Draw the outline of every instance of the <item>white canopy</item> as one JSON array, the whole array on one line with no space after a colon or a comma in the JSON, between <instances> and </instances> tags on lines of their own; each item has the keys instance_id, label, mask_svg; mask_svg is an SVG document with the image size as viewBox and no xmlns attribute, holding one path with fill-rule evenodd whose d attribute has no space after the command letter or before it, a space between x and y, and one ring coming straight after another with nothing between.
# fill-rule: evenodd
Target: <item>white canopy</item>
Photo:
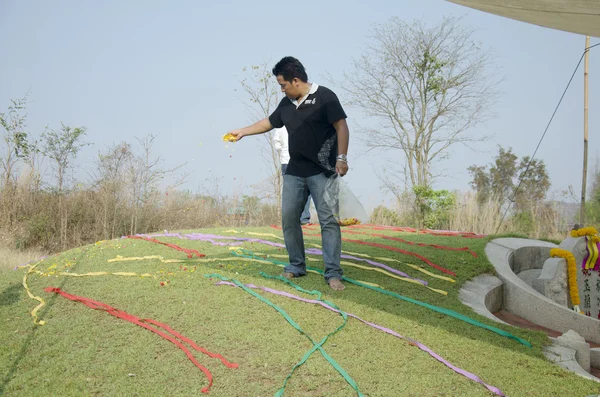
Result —
<instances>
[{"instance_id":1,"label":"white canopy","mask_svg":"<svg viewBox=\"0 0 600 397\"><path fill-rule=\"evenodd\" d=\"M591 36L600 37L600 0L446 0L454 3L493 14L545 27Z\"/></svg>"}]
</instances>

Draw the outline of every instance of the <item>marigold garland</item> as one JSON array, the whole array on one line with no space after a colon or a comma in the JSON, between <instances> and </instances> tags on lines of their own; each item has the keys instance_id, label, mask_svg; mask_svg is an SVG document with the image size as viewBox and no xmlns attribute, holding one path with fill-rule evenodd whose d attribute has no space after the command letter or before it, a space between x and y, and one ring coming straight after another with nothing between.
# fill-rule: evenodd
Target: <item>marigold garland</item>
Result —
<instances>
[{"instance_id":1,"label":"marigold garland","mask_svg":"<svg viewBox=\"0 0 600 397\"><path fill-rule=\"evenodd\" d=\"M593 227L586 227L578 229L574 230L571 230L570 235L573 237L594 236L598 234L597 230Z\"/></svg>"},{"instance_id":2,"label":"marigold garland","mask_svg":"<svg viewBox=\"0 0 600 397\"><path fill-rule=\"evenodd\" d=\"M573 305L573 309L578 312L581 313L578 306L580 303L579 293L577 283L577 270L576 261L574 255L570 251L558 248L552 248L550 252L551 257L559 257L564 258L567 262L567 270L568 278L569 290L571 301Z\"/></svg>"}]
</instances>

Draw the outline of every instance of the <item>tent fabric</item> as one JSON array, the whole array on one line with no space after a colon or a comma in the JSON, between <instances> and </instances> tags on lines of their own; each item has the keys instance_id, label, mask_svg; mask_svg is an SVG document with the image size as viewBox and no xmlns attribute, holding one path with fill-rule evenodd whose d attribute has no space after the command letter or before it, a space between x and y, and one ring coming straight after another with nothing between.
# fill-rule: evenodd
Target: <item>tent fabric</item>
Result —
<instances>
[{"instance_id":1,"label":"tent fabric","mask_svg":"<svg viewBox=\"0 0 600 397\"><path fill-rule=\"evenodd\" d=\"M446 0L453 3L512 19L550 28L589 36L600 37L600 0L594 0Z\"/></svg>"}]
</instances>

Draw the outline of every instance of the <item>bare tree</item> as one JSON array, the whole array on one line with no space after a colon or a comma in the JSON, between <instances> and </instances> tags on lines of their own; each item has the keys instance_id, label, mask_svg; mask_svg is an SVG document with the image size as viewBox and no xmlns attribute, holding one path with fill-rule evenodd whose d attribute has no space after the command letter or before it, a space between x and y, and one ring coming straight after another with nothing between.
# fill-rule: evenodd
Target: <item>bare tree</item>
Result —
<instances>
[{"instance_id":1,"label":"bare tree","mask_svg":"<svg viewBox=\"0 0 600 397\"><path fill-rule=\"evenodd\" d=\"M127 165L131 163L134 156L131 149L131 145L125 142L121 142L120 144L111 146L105 153L98 153L97 168L94 183L98 192L98 199L99 211L96 212L98 223L102 225L103 238L108 240L119 236L116 234L123 231L125 225L118 222L125 217L119 217L119 210L124 210L126 206L125 200L126 174Z\"/></svg>"},{"instance_id":2,"label":"bare tree","mask_svg":"<svg viewBox=\"0 0 600 397\"><path fill-rule=\"evenodd\" d=\"M398 154L398 163L404 162L404 169L411 186L430 186L434 177L432 164L447 157L449 148L453 145L480 141L486 137L469 135L471 129L488 118L497 93L496 89L499 79L490 73L491 55L472 39L472 30L461 26L458 18L448 17L434 27L429 27L418 21L408 24L395 17L384 24L375 28L371 36L371 43L362 56L354 60L351 72L345 74L344 84L339 84L345 90L351 106L362 108L366 115L376 118L379 123L377 128L363 129L361 136L369 150L377 149L390 150ZM401 189L401 182L397 182L395 190ZM390 188L388 179L386 185Z\"/></svg>"},{"instance_id":3,"label":"bare tree","mask_svg":"<svg viewBox=\"0 0 600 397\"><path fill-rule=\"evenodd\" d=\"M19 162L27 162L30 157L30 152L32 148L26 130L26 120L27 116L25 108L27 103L28 93L22 99L12 100L7 113L0 113L0 126L3 130L2 137L2 143L3 149L0 153L0 170L2 173L0 183L0 206L2 210L2 221L7 223L12 224L17 216L17 203L15 199L16 189L16 176L18 169Z\"/></svg>"},{"instance_id":4,"label":"bare tree","mask_svg":"<svg viewBox=\"0 0 600 397\"><path fill-rule=\"evenodd\" d=\"M81 148L90 143L81 142L81 138L85 135L86 131L85 127L72 128L62 123L61 131L51 129L42 134L43 144L43 152L46 157L53 161L53 166L56 173L58 193L62 193L66 184L66 173L72 164Z\"/></svg>"},{"instance_id":5,"label":"bare tree","mask_svg":"<svg viewBox=\"0 0 600 397\"><path fill-rule=\"evenodd\" d=\"M67 229L68 215L64 191L67 184L66 172L72 167L75 160L80 149L89 144L81 141L86 132L85 127L80 127L72 128L62 123L62 128L58 131L51 129L42 134L44 156L50 159L56 173L57 181L57 188L59 203L60 229L60 238L62 249L66 249L67 243Z\"/></svg>"},{"instance_id":6,"label":"bare tree","mask_svg":"<svg viewBox=\"0 0 600 397\"><path fill-rule=\"evenodd\" d=\"M407 192L410 191L409 184L407 179L408 175L406 163L402 165L402 169L398 169L395 164L389 164L383 168L381 172L376 175L381 183L381 190L385 193L390 193L394 195L398 204L407 197ZM402 183L398 181L400 174L402 177Z\"/></svg>"},{"instance_id":7,"label":"bare tree","mask_svg":"<svg viewBox=\"0 0 600 397\"><path fill-rule=\"evenodd\" d=\"M154 135L148 135L142 139L136 138L141 146L142 150L142 154L138 156L132 156L128 158L127 172L130 197L132 209L131 213L129 233L133 235L139 231L142 227L147 228L150 223L150 218L158 212L151 208L153 204L152 198L157 195L160 182L166 178L173 175L179 170L187 164L187 162L178 165L169 169L164 169L160 167L161 158L152 156L152 148L155 137ZM190 175L187 173L182 173L167 187L167 191L183 184Z\"/></svg>"},{"instance_id":8,"label":"bare tree","mask_svg":"<svg viewBox=\"0 0 600 397\"><path fill-rule=\"evenodd\" d=\"M276 80L272 74L268 61L264 61L258 65L254 65L248 68L245 66L242 70L245 75L240 81L243 91L247 95L247 99L242 101L249 111L254 122L269 116L276 108L280 101L280 88ZM263 134L264 142L261 148L261 154L269 170L269 175L265 182L270 187L264 197L276 200L278 211L280 211L281 205L281 194L283 179L281 173L281 166L278 154L275 148L274 137L272 133ZM263 182L257 186L264 186Z\"/></svg>"}]
</instances>

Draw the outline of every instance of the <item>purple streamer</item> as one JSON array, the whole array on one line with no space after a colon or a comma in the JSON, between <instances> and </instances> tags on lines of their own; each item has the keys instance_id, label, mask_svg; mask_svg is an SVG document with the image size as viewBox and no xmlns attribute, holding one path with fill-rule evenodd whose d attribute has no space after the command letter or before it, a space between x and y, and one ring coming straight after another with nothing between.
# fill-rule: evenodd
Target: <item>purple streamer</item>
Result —
<instances>
[{"instance_id":1,"label":"purple streamer","mask_svg":"<svg viewBox=\"0 0 600 397\"><path fill-rule=\"evenodd\" d=\"M216 239L236 239L223 236L214 235L208 234L203 235L201 234L187 234L183 236L178 233L172 233L166 232L162 234L150 234L152 235L144 234L137 234L136 236L144 237L148 238L163 237L176 237L180 239L195 240L199 240L204 242L208 242L216 246L238 246L244 243L239 241L228 243L216 241Z\"/></svg>"},{"instance_id":2,"label":"purple streamer","mask_svg":"<svg viewBox=\"0 0 600 397\"><path fill-rule=\"evenodd\" d=\"M587 236L586 237L586 253L582 263L582 269L586 271L586 264L589 259L591 252L587 248L588 238L591 238ZM599 258L594 265L593 270L595 271L599 271L600 269L600 258ZM599 250L600 248L600 243L595 243Z\"/></svg>"},{"instance_id":3,"label":"purple streamer","mask_svg":"<svg viewBox=\"0 0 600 397\"><path fill-rule=\"evenodd\" d=\"M349 255L342 254L340 258L355 260L365 262L377 267L379 267L401 276L415 280L424 285L427 286L428 282L424 280L413 277L401 271L388 266L384 264L366 259L353 256ZM323 252L321 250L314 248L306 249L306 253L310 254L319 255L323 255Z\"/></svg>"},{"instance_id":4,"label":"purple streamer","mask_svg":"<svg viewBox=\"0 0 600 397\"><path fill-rule=\"evenodd\" d=\"M233 246L242 244L242 242L249 242L265 244L279 248L285 248L284 244L273 242L266 240L254 238L235 237L229 236L223 236L211 234L193 233L182 236L177 233L171 233L165 232L165 234L141 235L139 236L150 237L177 237L181 239L197 240L202 241L209 242L214 245L228 245ZM425 286L429 285L427 281L413 277L406 273L379 262L374 261L349 255L342 254L341 258L365 262L373 266L379 267L397 275L414 280ZM315 248L305 249L306 254L319 255L323 255L323 251ZM216 239L232 240L237 242L228 243L215 242Z\"/></svg>"},{"instance_id":5,"label":"purple streamer","mask_svg":"<svg viewBox=\"0 0 600 397\"><path fill-rule=\"evenodd\" d=\"M405 337L390 329L364 320L353 314L346 312L347 316L352 317L372 327L398 338L406 340L415 345L420 349L428 354L457 373L466 377L471 380L483 385L485 388L499 396L505 397L505 394L499 389L484 382L477 376L452 364L425 345L409 337ZM341 312L321 301L303 298L299 296L283 291L269 288L264 286L260 287L253 284L245 284L247 288L260 289L266 292L286 297L308 303L321 305L323 307L337 313ZM227 285L237 287L237 285L231 282L220 281L215 284L218 285Z\"/></svg>"},{"instance_id":6,"label":"purple streamer","mask_svg":"<svg viewBox=\"0 0 600 397\"><path fill-rule=\"evenodd\" d=\"M22 267L24 267L36 261L40 261L47 258L47 256L43 256L36 260L31 260L28 262L24 264L18 265L13 268L13 271L15 271Z\"/></svg>"}]
</instances>

